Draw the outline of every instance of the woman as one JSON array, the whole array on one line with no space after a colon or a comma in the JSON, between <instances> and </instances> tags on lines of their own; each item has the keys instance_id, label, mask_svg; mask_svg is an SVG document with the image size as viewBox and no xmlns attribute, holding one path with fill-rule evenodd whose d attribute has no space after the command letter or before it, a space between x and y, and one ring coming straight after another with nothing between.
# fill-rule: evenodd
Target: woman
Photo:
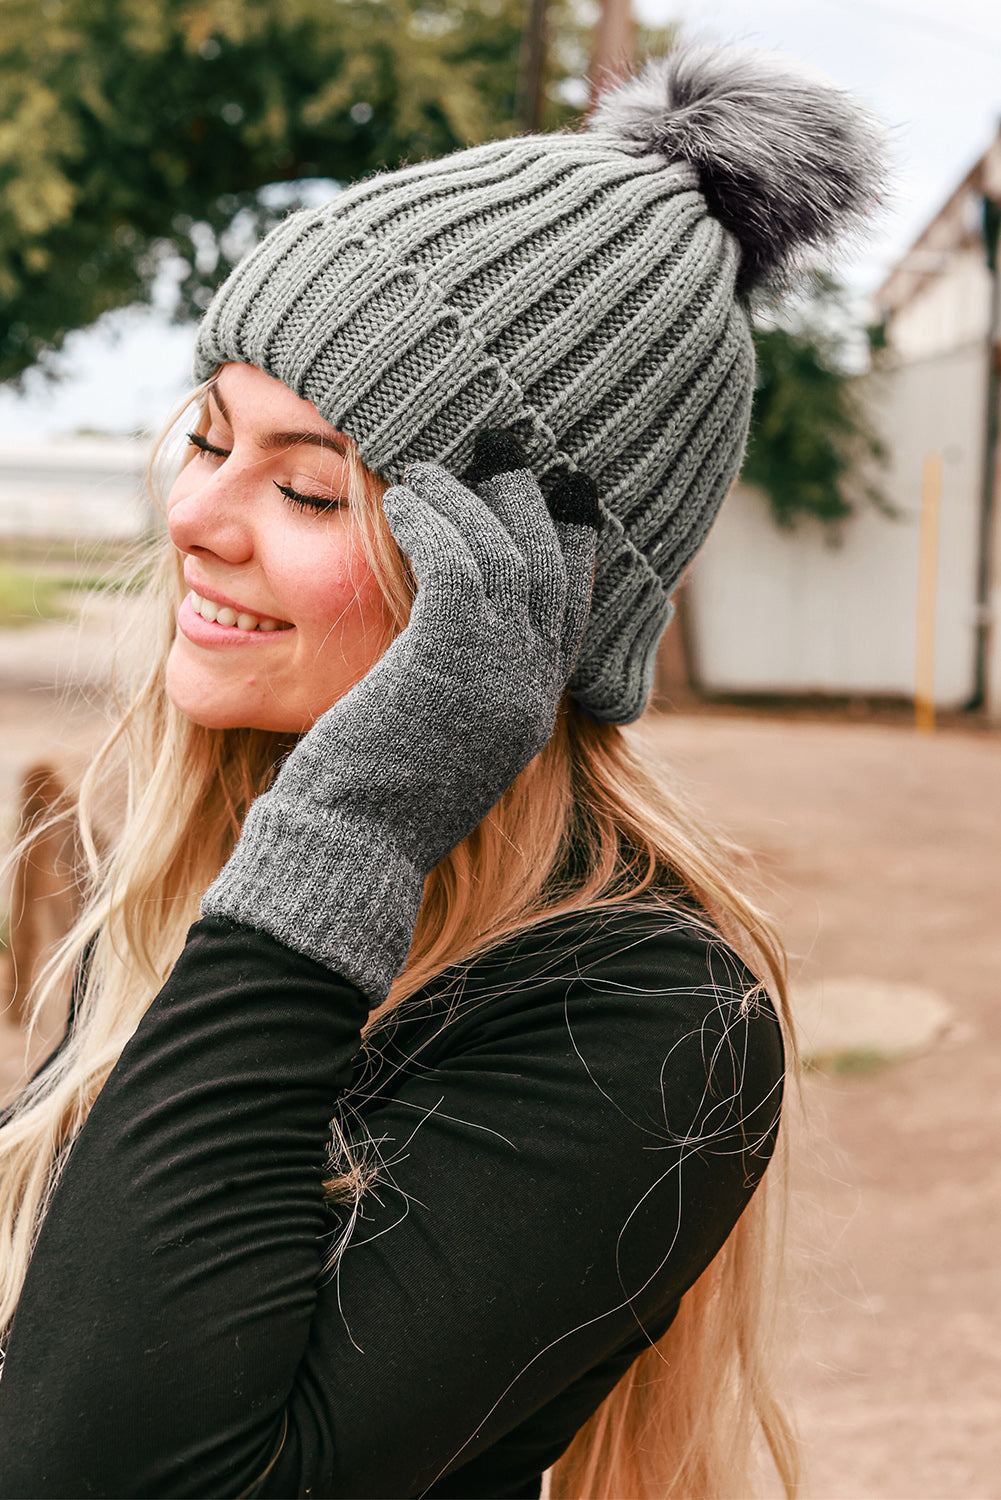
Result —
<instances>
[{"instance_id":1,"label":"woman","mask_svg":"<svg viewBox=\"0 0 1001 1500\"><path fill-rule=\"evenodd\" d=\"M776 1143L786 1025L781 952L767 922L741 892L735 857L643 768L620 730L643 710L673 587L714 519L743 451L754 372L746 297L870 205L879 182L879 135L847 98L752 53L673 53L605 98L586 132L512 139L369 180L276 228L221 288L198 333L198 416L166 506L171 546L159 581L160 639L149 674L94 774L125 748L130 780L126 826L48 980L56 986L87 957L68 1034L0 1129L5 1171L3 1323L13 1318L0 1396L0 1494L536 1496L546 1469L554 1496L747 1495L752 1441L759 1424L791 1493L795 1458L763 1373L764 1284L773 1265L758 1185ZM774 1003L749 962L769 972Z\"/></svg>"}]
</instances>

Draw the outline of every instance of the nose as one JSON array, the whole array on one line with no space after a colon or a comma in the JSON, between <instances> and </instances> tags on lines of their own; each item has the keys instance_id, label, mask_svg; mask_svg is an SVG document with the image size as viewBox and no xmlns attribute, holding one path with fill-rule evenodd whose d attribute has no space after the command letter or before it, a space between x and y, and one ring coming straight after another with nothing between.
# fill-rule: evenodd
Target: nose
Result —
<instances>
[{"instance_id":1,"label":"nose","mask_svg":"<svg viewBox=\"0 0 1001 1500\"><path fill-rule=\"evenodd\" d=\"M174 545L183 553L205 557L214 557L232 565L250 562L255 550L253 527L245 490L232 470L225 472L226 464L207 472L199 469L199 462L196 458L189 461L176 480L168 498L168 531Z\"/></svg>"}]
</instances>

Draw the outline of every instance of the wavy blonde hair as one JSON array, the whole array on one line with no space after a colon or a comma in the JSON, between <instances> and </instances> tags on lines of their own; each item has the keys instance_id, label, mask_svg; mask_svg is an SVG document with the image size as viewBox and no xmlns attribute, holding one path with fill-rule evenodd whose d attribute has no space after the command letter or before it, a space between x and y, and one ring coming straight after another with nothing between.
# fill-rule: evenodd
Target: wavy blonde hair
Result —
<instances>
[{"instance_id":1,"label":"wavy blonde hair","mask_svg":"<svg viewBox=\"0 0 1001 1500\"><path fill-rule=\"evenodd\" d=\"M165 666L184 589L180 554L163 540L145 593L144 620L155 635L155 650L84 779L73 812L86 857L81 916L49 959L31 995L29 1027L68 988L88 946L91 958L71 1031L57 1057L23 1090L0 1134L0 1329L9 1328L40 1226L67 1155L101 1087L181 951L203 892L228 857L251 801L266 788L287 745L280 736L255 730L203 728L176 711L164 691ZM370 1026L446 969L558 913L638 901L671 909L679 894L692 893L712 917L711 936L725 937L764 974L783 1023L788 1058L793 1056L784 953L769 919L744 893L748 864L744 852L708 828L683 797L645 766L624 730L592 721L565 696L549 746L520 774L496 808L429 875L408 962ZM784 1204L780 1164L775 1163L718 1255L685 1297L670 1331L634 1363L548 1476L552 1500L644 1500L660 1497L718 1500L751 1495L762 1438L789 1496L797 1487L796 1449L787 1423L771 1392L768 1371ZM381 504L385 482L365 467L354 445L348 445L349 521L389 605L382 650L407 620L415 589L413 573L391 534ZM124 802L123 832L109 851L95 838L93 808L110 783ZM332 1143L328 1197L343 1204L364 1190L364 1172L344 1160L343 1141ZM177 411L153 452L151 488L158 493L169 433L191 404L199 401L198 430L207 431L205 383ZM569 848L574 847L576 875L567 876Z\"/></svg>"}]
</instances>

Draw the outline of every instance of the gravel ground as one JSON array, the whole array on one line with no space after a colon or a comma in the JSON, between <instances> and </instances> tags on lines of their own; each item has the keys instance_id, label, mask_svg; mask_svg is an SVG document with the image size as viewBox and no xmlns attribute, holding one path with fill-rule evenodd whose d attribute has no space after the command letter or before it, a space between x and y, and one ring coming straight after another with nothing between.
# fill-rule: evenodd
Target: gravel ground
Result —
<instances>
[{"instance_id":1,"label":"gravel ground","mask_svg":"<svg viewBox=\"0 0 1001 1500\"><path fill-rule=\"evenodd\" d=\"M712 818L752 849L791 954L794 996L871 992L896 1003L900 1038L910 1046L907 996L921 991L949 1020L909 1057L891 1061L850 1048L830 1073L808 1072L804 1087L805 1121L795 1127L792 1384L808 1469L807 1493L819 1500L988 1500L1001 1494L1001 1274L998 1253L1001 1210L1001 1060L998 976L1001 971L1001 759L998 736L951 729L920 738L906 726L715 714L661 716L642 727L649 753L673 765ZM40 753L80 753L103 724L101 679L109 621L99 611L81 648L60 626L37 627L0 639L0 814L7 829L19 771ZM20 1037L9 1027L0 1033L0 1087L21 1065Z\"/></svg>"}]
</instances>

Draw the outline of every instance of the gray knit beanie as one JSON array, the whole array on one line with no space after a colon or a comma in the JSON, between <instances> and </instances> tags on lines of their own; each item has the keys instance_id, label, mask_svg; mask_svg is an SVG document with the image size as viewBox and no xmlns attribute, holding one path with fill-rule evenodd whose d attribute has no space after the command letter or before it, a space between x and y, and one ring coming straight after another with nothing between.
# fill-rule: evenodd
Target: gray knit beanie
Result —
<instances>
[{"instance_id":1,"label":"gray knit beanie","mask_svg":"<svg viewBox=\"0 0 1001 1500\"><path fill-rule=\"evenodd\" d=\"M671 592L706 535L742 462L755 381L747 294L782 280L802 249L835 241L878 201L885 155L882 129L847 94L796 70L776 54L725 47L673 51L603 97L585 130L510 138L360 181L322 207L291 214L235 269L209 306L198 333L194 375L202 381L223 361L249 362L277 378L355 440L368 467L395 482L415 459L438 463L461 475L480 429L502 425L520 437L544 491L561 472L582 468L596 479L603 509L591 610L569 689L594 719L627 724L642 714L652 685L657 644L672 614Z\"/></svg>"}]
</instances>

